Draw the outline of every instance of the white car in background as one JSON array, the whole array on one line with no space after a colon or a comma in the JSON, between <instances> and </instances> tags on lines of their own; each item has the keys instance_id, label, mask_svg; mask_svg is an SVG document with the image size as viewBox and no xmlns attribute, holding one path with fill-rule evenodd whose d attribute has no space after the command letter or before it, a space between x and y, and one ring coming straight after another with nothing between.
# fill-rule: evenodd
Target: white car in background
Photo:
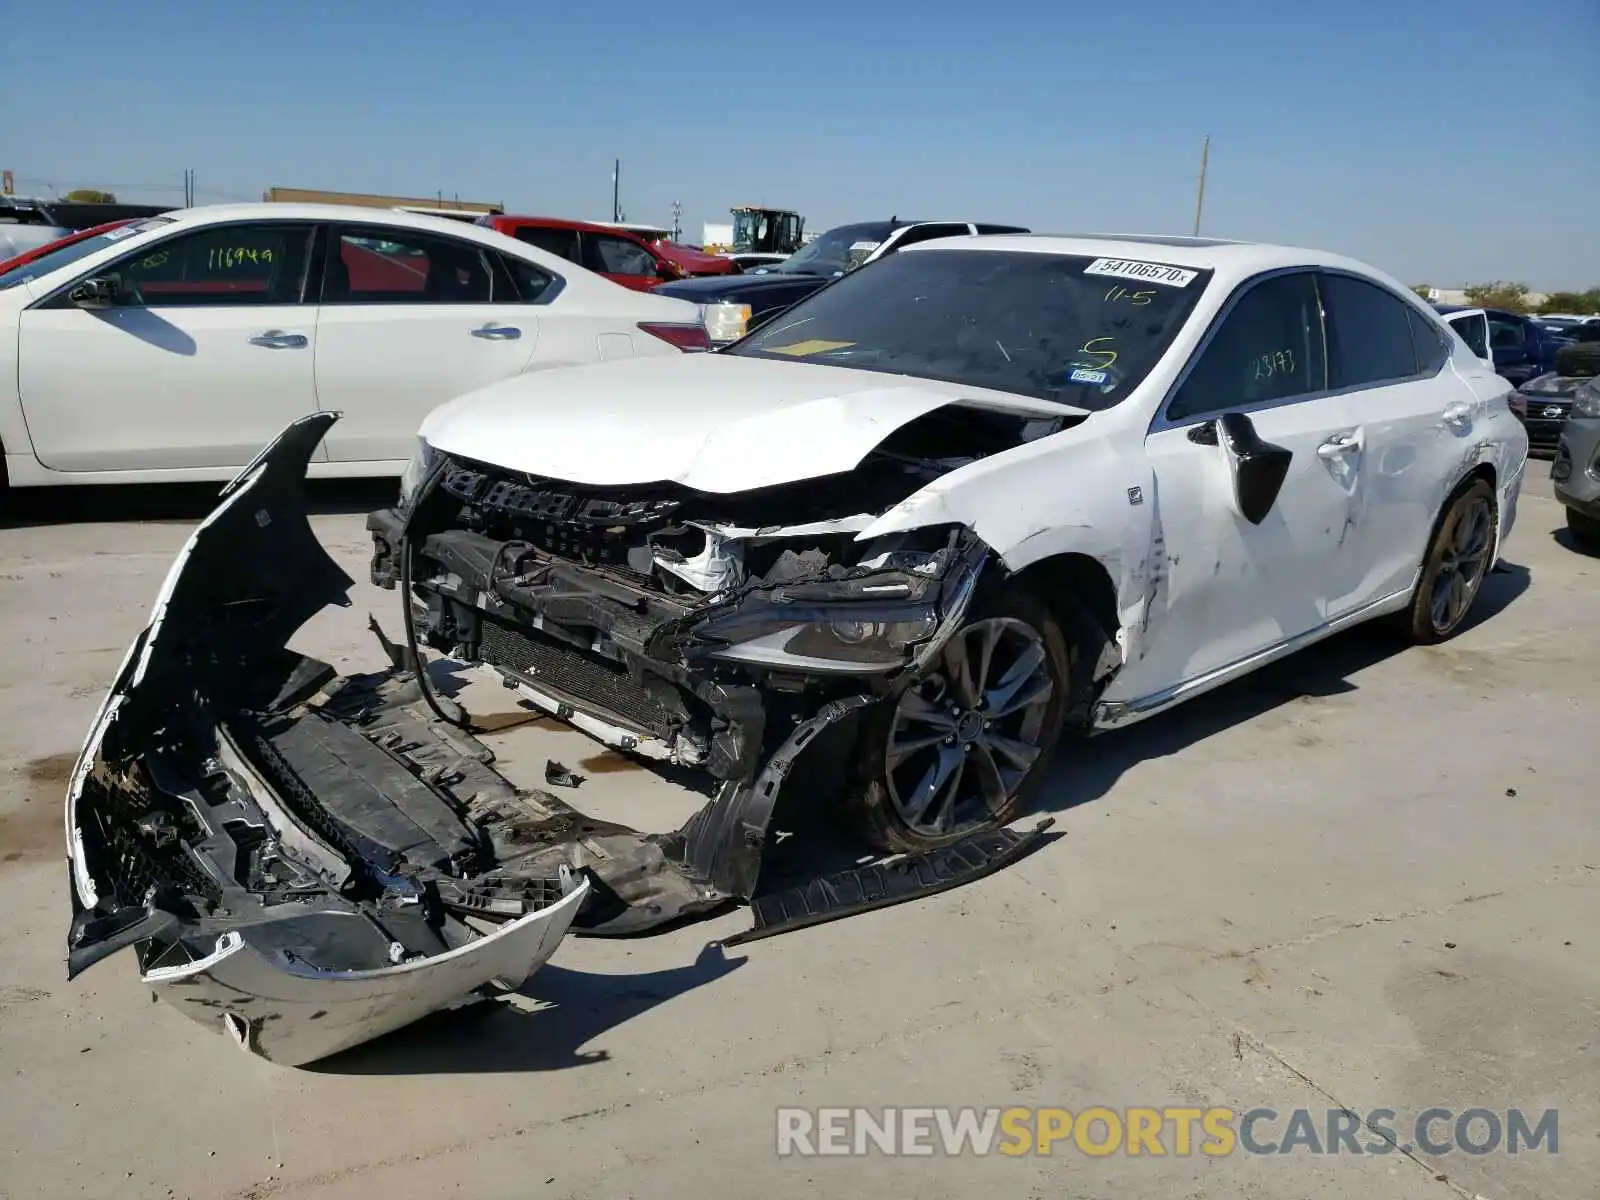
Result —
<instances>
[{"instance_id":1,"label":"white car in background","mask_svg":"<svg viewBox=\"0 0 1600 1200\"><path fill-rule=\"evenodd\" d=\"M191 208L112 230L0 275L0 437L10 485L229 480L290 422L322 410L344 416L311 465L313 476L398 475L415 448L417 428L429 411L455 396L529 371L631 357L674 356L709 345L695 304L633 291L484 227L391 210L292 204L257 204Z\"/></svg>"}]
</instances>

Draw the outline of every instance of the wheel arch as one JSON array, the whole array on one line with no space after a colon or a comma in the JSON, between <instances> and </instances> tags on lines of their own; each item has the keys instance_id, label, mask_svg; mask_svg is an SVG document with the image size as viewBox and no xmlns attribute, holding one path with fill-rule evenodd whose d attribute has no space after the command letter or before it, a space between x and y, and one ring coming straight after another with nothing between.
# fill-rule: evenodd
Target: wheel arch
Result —
<instances>
[{"instance_id":1,"label":"wheel arch","mask_svg":"<svg viewBox=\"0 0 1600 1200\"><path fill-rule=\"evenodd\" d=\"M1034 593L1048 608L1074 648L1072 668L1074 701L1068 711L1069 723L1087 726L1093 703L1120 664L1117 636L1120 626L1117 586L1109 568L1094 556L1080 552L1065 552L1041 558L1014 572L1007 572L996 586L1022 587Z\"/></svg>"},{"instance_id":2,"label":"wheel arch","mask_svg":"<svg viewBox=\"0 0 1600 1200\"><path fill-rule=\"evenodd\" d=\"M1500 530L1500 524L1498 476L1493 461L1487 458L1481 458L1471 464L1444 494L1436 510L1435 517L1429 531L1428 540L1424 545L1419 565L1425 558L1433 540L1456 498L1475 483L1481 481L1487 483L1494 495L1496 548L1494 556L1498 557Z\"/></svg>"}]
</instances>

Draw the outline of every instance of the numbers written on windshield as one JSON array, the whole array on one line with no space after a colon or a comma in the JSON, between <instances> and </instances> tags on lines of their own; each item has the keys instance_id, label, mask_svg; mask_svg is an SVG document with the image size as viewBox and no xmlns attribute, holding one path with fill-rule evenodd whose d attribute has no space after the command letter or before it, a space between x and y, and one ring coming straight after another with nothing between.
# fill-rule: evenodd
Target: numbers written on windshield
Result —
<instances>
[{"instance_id":1,"label":"numbers written on windshield","mask_svg":"<svg viewBox=\"0 0 1600 1200\"><path fill-rule=\"evenodd\" d=\"M259 248L244 246L236 247L211 247L207 253L207 270L226 270L241 266L247 262L254 264L270 264L273 260L272 248Z\"/></svg>"},{"instance_id":2,"label":"numbers written on windshield","mask_svg":"<svg viewBox=\"0 0 1600 1200\"><path fill-rule=\"evenodd\" d=\"M1105 303L1113 303L1124 301L1136 305L1149 305L1157 293L1152 290L1131 291L1127 287L1115 286L1108 290L1103 298Z\"/></svg>"}]
</instances>

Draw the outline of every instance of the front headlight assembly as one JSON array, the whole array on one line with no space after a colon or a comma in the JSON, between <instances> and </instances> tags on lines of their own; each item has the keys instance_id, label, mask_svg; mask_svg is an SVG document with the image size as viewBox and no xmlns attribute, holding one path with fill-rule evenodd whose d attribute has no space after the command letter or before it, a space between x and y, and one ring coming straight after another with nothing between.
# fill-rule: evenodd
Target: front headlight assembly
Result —
<instances>
[{"instance_id":1,"label":"front headlight assembly","mask_svg":"<svg viewBox=\"0 0 1600 1200\"><path fill-rule=\"evenodd\" d=\"M1570 415L1574 417L1587 418L1600 418L1600 377L1586 382L1576 391Z\"/></svg>"},{"instance_id":2,"label":"front headlight assembly","mask_svg":"<svg viewBox=\"0 0 1600 1200\"><path fill-rule=\"evenodd\" d=\"M933 607L876 609L871 606L852 606L836 613L815 612L813 619L795 621L769 612L763 619L726 624L715 630L717 638L738 638L712 653L713 658L805 671L851 673L880 671L905 664L912 647L930 637L939 626L938 614Z\"/></svg>"},{"instance_id":3,"label":"front headlight assembly","mask_svg":"<svg viewBox=\"0 0 1600 1200\"><path fill-rule=\"evenodd\" d=\"M399 505L400 509L409 509L418 490L426 479L438 457L438 452L424 439L418 438L418 448L402 473L400 484Z\"/></svg>"},{"instance_id":4,"label":"front headlight assembly","mask_svg":"<svg viewBox=\"0 0 1600 1200\"><path fill-rule=\"evenodd\" d=\"M938 651L967 612L988 553L976 539L959 532L941 552L882 553L869 560L875 569L852 577L799 582L750 597L702 620L691 632L699 652L713 659L805 673L870 674L921 666Z\"/></svg>"}]
</instances>

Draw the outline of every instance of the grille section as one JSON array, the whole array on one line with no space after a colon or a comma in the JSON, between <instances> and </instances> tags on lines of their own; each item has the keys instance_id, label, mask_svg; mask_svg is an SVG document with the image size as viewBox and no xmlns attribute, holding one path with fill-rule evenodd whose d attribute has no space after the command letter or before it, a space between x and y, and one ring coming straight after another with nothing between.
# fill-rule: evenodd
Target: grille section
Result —
<instances>
[{"instance_id":1,"label":"grille section","mask_svg":"<svg viewBox=\"0 0 1600 1200\"><path fill-rule=\"evenodd\" d=\"M525 632L487 616L483 617L479 655L483 662L513 671L534 684L564 695L585 707L620 718L637 729L668 740L680 722L672 711L654 699L641 685L632 680L624 666L584 654L536 631Z\"/></svg>"}]
</instances>

